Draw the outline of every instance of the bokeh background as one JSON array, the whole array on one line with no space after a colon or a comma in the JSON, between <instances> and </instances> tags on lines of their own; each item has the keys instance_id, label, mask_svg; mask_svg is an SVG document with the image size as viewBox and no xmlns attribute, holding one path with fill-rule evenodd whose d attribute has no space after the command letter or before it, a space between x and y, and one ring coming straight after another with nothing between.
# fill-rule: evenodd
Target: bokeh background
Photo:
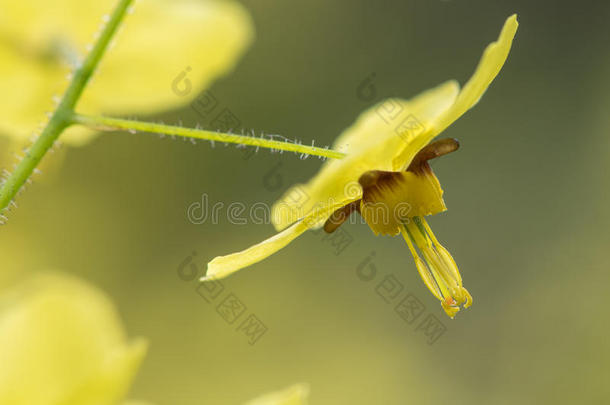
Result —
<instances>
[{"instance_id":1,"label":"bokeh background","mask_svg":"<svg viewBox=\"0 0 610 405\"><path fill-rule=\"evenodd\" d=\"M311 232L278 254L223 281L225 295L232 293L269 328L254 345L226 321L196 292L197 282L180 279L178 269L190 255L202 275L207 260L251 245L275 233L271 225L230 224L223 209L218 223L192 224L187 217L187 208L207 194L209 203L271 203L293 183L306 181L320 168L321 160L260 151L248 158L242 149L111 132L80 149L65 147L47 159L48 173L22 195L8 225L0 229L1 285L7 287L36 271L55 268L85 279L105 290L117 305L130 335L149 338L150 350L130 395L160 404L238 404L261 393L302 381L311 383L313 404L496 403L602 403L610 394L607 302L609 225L607 176L610 169L610 55L608 51L610 4L600 1L383 1L349 0L293 2L244 0L256 24L257 39L234 71L211 87L221 106L231 109L245 127L327 145L365 109L389 96L409 97L448 79L468 80L485 46L496 38L505 19L516 11L521 24L506 66L477 106L444 133L461 140L461 150L434 163L434 168L443 185L449 211L430 220L433 229L455 257L476 304L450 321L420 280L408 250L400 238L375 237L366 225L349 225L346 229L353 242L337 255L332 243ZM408 292L419 299L447 330L433 345L415 322L409 325L396 314L394 306ZM390 274L406 288L398 299L387 304L375 289ZM187 107L152 118L194 125L202 119ZM368 257L378 271L375 280L363 282L355 271ZM374 72L375 95L370 100L358 95L358 86Z\"/></svg>"}]
</instances>

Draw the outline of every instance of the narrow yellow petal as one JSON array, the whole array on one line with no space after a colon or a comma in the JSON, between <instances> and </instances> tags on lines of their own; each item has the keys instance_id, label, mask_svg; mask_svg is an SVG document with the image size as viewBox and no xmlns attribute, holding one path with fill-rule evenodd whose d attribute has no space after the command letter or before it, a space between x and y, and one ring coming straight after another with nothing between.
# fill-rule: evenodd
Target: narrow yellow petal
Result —
<instances>
[{"instance_id":1,"label":"narrow yellow petal","mask_svg":"<svg viewBox=\"0 0 610 405\"><path fill-rule=\"evenodd\" d=\"M268 239L242 251L224 256L218 256L208 263L206 276L202 280L223 278L237 271L260 261L272 255L286 246L304 232L310 228L304 221L299 221L290 227Z\"/></svg>"},{"instance_id":2,"label":"narrow yellow petal","mask_svg":"<svg viewBox=\"0 0 610 405\"><path fill-rule=\"evenodd\" d=\"M452 106L446 109L432 122L423 135L414 140L412 146L399 151L394 159L394 167L409 163L417 151L431 141L462 115L477 103L501 69L507 59L518 25L516 13L507 19L497 41L488 45L473 75L460 92Z\"/></svg>"},{"instance_id":3,"label":"narrow yellow petal","mask_svg":"<svg viewBox=\"0 0 610 405\"><path fill-rule=\"evenodd\" d=\"M242 251L224 256L218 256L208 263L206 276L201 279L203 281L213 279L223 278L237 271L260 261L270 256L283 248L307 230L318 226L326 220L334 211L342 206L339 203L319 209L315 209L307 216L290 227L268 239Z\"/></svg>"},{"instance_id":4,"label":"narrow yellow petal","mask_svg":"<svg viewBox=\"0 0 610 405\"><path fill-rule=\"evenodd\" d=\"M434 135L441 132L477 103L502 68L508 56L515 35L518 27L517 17L515 13L507 19L497 41L488 45L473 75L463 88L452 107L446 111L439 118L434 125Z\"/></svg>"}]
</instances>

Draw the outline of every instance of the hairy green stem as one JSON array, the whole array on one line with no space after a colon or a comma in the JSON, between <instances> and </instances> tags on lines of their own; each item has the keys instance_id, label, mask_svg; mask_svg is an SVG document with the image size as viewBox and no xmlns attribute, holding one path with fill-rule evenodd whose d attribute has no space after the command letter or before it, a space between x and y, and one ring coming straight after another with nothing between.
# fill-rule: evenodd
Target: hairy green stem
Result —
<instances>
[{"instance_id":1,"label":"hairy green stem","mask_svg":"<svg viewBox=\"0 0 610 405\"><path fill-rule=\"evenodd\" d=\"M14 170L0 187L0 212L7 207L31 175L34 170L65 128L72 123L73 110L84 89L100 61L103 55L133 0L119 0L117 5L91 51L87 56L83 64L76 71L73 78L55 111L44 129L32 145L26 152L24 158L19 162Z\"/></svg>"},{"instance_id":2,"label":"hairy green stem","mask_svg":"<svg viewBox=\"0 0 610 405\"><path fill-rule=\"evenodd\" d=\"M137 131L169 135L229 143L254 146L256 147L287 151L316 156L339 159L345 157L345 154L331 149L323 148L284 141L259 138L250 136L222 133L208 130L187 128L176 126L131 120L97 116L90 116L74 114L72 122L96 129L125 130Z\"/></svg>"}]
</instances>

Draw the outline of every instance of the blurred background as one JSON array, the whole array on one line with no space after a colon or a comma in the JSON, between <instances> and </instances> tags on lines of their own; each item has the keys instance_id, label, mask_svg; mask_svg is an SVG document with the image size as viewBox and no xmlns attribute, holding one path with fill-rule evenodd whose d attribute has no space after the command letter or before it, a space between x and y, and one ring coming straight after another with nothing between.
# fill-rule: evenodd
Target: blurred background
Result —
<instances>
[{"instance_id":1,"label":"blurred background","mask_svg":"<svg viewBox=\"0 0 610 405\"><path fill-rule=\"evenodd\" d=\"M233 72L210 87L221 107L230 109L243 127L327 145L366 108L390 96L409 97L453 77L463 84L471 76L485 46L495 40L506 17L518 12L520 25L508 62L479 104L444 133L461 141L461 150L434 163L450 210L429 220L437 236L454 255L475 304L451 321L421 282L408 249L400 238L375 237L365 224L346 226L344 244L311 232L272 257L222 281L224 288L212 303L203 299L196 280L186 281L184 266L194 264L200 276L211 258L243 249L274 234L272 225L231 224L223 209L217 224L189 222L187 208L207 197L208 205L272 203L293 183L306 181L319 170L322 161L262 150L253 155L237 148L118 133L106 133L84 148L61 148L44 163L54 168L19 197L19 208L0 232L0 256L12 265L0 272L0 285L7 287L37 270L58 269L85 279L108 292L118 307L130 336L146 336L152 345L129 396L161 404L238 404L263 392L301 381L310 382L312 404L495 403L600 403L609 396L610 328L604 306L607 302L609 225L607 175L610 169L610 55L608 51L610 3L598 1L381 1L349 0L293 2L243 0L256 25L256 40ZM152 118L189 125L209 124L187 106ZM394 308L409 294L426 306L418 320L403 320ZM241 317L230 324L216 308L225 300L237 298L245 309ZM239 327L252 314L266 330L254 338ZM397 297L387 297L387 277L405 287ZM426 319L437 320L435 334L420 325ZM377 270L370 282L362 279L359 269ZM358 90L367 78L375 91L365 94Z\"/></svg>"}]
</instances>

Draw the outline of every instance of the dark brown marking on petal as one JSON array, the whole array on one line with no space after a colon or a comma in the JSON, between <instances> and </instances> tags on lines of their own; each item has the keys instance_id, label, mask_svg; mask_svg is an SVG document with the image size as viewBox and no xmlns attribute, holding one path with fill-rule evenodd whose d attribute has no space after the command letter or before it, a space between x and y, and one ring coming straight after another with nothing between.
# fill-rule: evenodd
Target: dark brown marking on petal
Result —
<instances>
[{"instance_id":1,"label":"dark brown marking on petal","mask_svg":"<svg viewBox=\"0 0 610 405\"><path fill-rule=\"evenodd\" d=\"M375 170L370 170L372 171L368 171L361 175L358 181L362 188L365 189L376 185L381 181L388 180L394 176L395 172Z\"/></svg>"},{"instance_id":2,"label":"dark brown marking on petal","mask_svg":"<svg viewBox=\"0 0 610 405\"><path fill-rule=\"evenodd\" d=\"M452 138L446 138L435 141L429 144L420 150L413 159L407 170L417 174L420 174L431 169L427 162L427 161L447 154L456 151L460 145L456 139Z\"/></svg>"},{"instance_id":3,"label":"dark brown marking on petal","mask_svg":"<svg viewBox=\"0 0 610 405\"><path fill-rule=\"evenodd\" d=\"M373 171L368 171L361 175L358 180L359 184L361 185L363 189L370 186L374 185L376 183L383 172L378 170L371 170Z\"/></svg>"},{"instance_id":4,"label":"dark brown marking on petal","mask_svg":"<svg viewBox=\"0 0 610 405\"><path fill-rule=\"evenodd\" d=\"M350 216L355 210L359 212L360 208L360 199L348 204L336 210L327 220L324 225L324 231L327 233L332 233L344 223Z\"/></svg>"}]
</instances>

